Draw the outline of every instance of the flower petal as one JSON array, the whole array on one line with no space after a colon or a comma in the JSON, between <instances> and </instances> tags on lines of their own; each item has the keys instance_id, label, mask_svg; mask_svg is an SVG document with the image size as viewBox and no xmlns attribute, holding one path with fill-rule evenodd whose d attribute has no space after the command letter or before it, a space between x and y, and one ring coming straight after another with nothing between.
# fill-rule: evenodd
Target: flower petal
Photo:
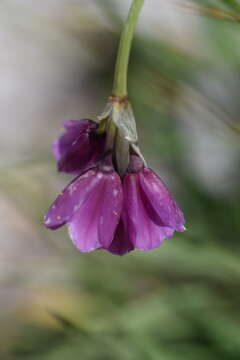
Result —
<instances>
[{"instance_id":1,"label":"flower petal","mask_svg":"<svg viewBox=\"0 0 240 360\"><path fill-rule=\"evenodd\" d=\"M73 215L79 208L84 201L86 197L90 191L98 186L99 180L96 175L98 170L94 169L90 170L81 176L73 180L63 191L57 198L50 207L44 219L45 227L52 229L56 229L70 221Z\"/></svg>"},{"instance_id":2,"label":"flower petal","mask_svg":"<svg viewBox=\"0 0 240 360\"><path fill-rule=\"evenodd\" d=\"M156 217L158 217L160 222L166 226L179 231L185 231L184 223L185 223L184 217L182 212L177 205L171 194L163 182L152 170L146 168L139 172L139 179L142 192L145 199L145 203L148 204L149 211L154 215L157 222Z\"/></svg>"},{"instance_id":3,"label":"flower petal","mask_svg":"<svg viewBox=\"0 0 240 360\"><path fill-rule=\"evenodd\" d=\"M88 126L95 128L97 127L97 123L94 122L94 121L87 119L82 119L80 120L65 120L64 123L64 128L67 130L77 130L78 132L82 132L88 129L90 127Z\"/></svg>"},{"instance_id":4,"label":"flower petal","mask_svg":"<svg viewBox=\"0 0 240 360\"><path fill-rule=\"evenodd\" d=\"M69 149L74 141L83 133L90 127L94 124L97 126L93 121L89 120L66 120L64 123L64 127L66 131L65 133L56 140L54 141L52 150L57 160L59 160Z\"/></svg>"},{"instance_id":5,"label":"flower petal","mask_svg":"<svg viewBox=\"0 0 240 360\"><path fill-rule=\"evenodd\" d=\"M70 221L69 230L70 236L78 249L84 252L91 251L98 248L108 248L113 240L115 231L120 219L122 204L122 192L121 181L117 173L106 173L98 172L97 176L99 180L98 186L93 189L88 195L87 199L83 202L78 210Z\"/></svg>"},{"instance_id":6,"label":"flower petal","mask_svg":"<svg viewBox=\"0 0 240 360\"><path fill-rule=\"evenodd\" d=\"M145 206L144 198L142 197L141 190L142 192L139 182L139 173L125 175L123 186L124 194L125 210L125 214L123 214L123 219L128 232L131 243L133 243L134 247L143 250L147 250L158 247L164 239L173 235L175 229L171 229L170 227L155 223L149 215L147 206Z\"/></svg>"},{"instance_id":7,"label":"flower petal","mask_svg":"<svg viewBox=\"0 0 240 360\"><path fill-rule=\"evenodd\" d=\"M112 253L118 255L123 255L135 249L132 243L130 242L128 234L125 227L122 219L121 219L116 230L116 232L113 240L110 246L105 250L107 250Z\"/></svg>"},{"instance_id":8,"label":"flower petal","mask_svg":"<svg viewBox=\"0 0 240 360\"><path fill-rule=\"evenodd\" d=\"M105 135L98 135L92 132L99 126L96 122L89 120L69 120L64 122L64 126L66 131L60 138L54 141L53 146L53 152L58 162L58 170L69 173L75 173L79 174L96 165L97 162L103 153L105 140Z\"/></svg>"}]
</instances>

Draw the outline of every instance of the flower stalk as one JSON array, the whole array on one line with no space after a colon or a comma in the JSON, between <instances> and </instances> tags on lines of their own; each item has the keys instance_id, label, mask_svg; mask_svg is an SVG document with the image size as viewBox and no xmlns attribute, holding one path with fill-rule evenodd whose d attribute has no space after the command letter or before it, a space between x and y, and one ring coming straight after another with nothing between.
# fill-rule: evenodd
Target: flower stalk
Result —
<instances>
[{"instance_id":1,"label":"flower stalk","mask_svg":"<svg viewBox=\"0 0 240 360\"><path fill-rule=\"evenodd\" d=\"M113 86L113 96L121 98L127 96L127 77L129 60L132 42L136 24L142 7L144 3L144 0L134 0L131 7L125 24L121 36L118 51L115 69L114 79Z\"/></svg>"}]
</instances>

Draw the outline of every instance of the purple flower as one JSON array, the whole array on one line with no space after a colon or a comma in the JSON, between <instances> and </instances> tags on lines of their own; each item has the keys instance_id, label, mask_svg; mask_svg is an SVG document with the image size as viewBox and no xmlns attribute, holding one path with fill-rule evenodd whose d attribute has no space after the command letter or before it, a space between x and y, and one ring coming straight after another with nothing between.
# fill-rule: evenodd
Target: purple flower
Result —
<instances>
[{"instance_id":1,"label":"purple flower","mask_svg":"<svg viewBox=\"0 0 240 360\"><path fill-rule=\"evenodd\" d=\"M127 98L112 98L102 116L99 117L101 134L98 134L98 124L90 120L66 121L64 125L66 131L53 145L53 151L58 163L58 170L70 173L74 173L78 175L63 191L52 204L44 220L46 227L54 230L64 225L68 225L70 237L77 248L84 253L97 249L103 249L118 255L122 255L135 249L146 250L156 248L167 238L172 236L175 231L184 231L184 217L171 194L163 182L151 169L147 168L138 146L135 122L133 114Z\"/></svg>"},{"instance_id":2,"label":"purple flower","mask_svg":"<svg viewBox=\"0 0 240 360\"><path fill-rule=\"evenodd\" d=\"M49 209L44 221L47 228L54 230L66 224L69 226L69 233L76 247L83 252L87 252L101 248L118 255L122 255L135 249L146 250L158 247L164 239L172 236L175 231L184 231L184 216L170 193L162 181L151 169L144 167L142 160L137 155L132 155L129 167L127 172L122 180L114 170L109 157L103 161L100 167L91 169L74 179L55 200Z\"/></svg>"},{"instance_id":3,"label":"purple flower","mask_svg":"<svg viewBox=\"0 0 240 360\"><path fill-rule=\"evenodd\" d=\"M60 138L54 141L53 146L53 152L56 158L58 165L58 170L63 172L76 174L80 174L86 170L96 165L103 154L105 142L105 135L98 135L96 132L98 124L91 120L68 120L63 123L66 131Z\"/></svg>"},{"instance_id":4,"label":"purple flower","mask_svg":"<svg viewBox=\"0 0 240 360\"><path fill-rule=\"evenodd\" d=\"M185 223L183 214L165 185L161 179L150 169L144 167L141 159L137 156L131 156L131 159L127 174L123 177L123 191L124 195L122 217L113 242L109 248L109 251L121 255L136 248L143 250L148 250L158 247L164 239L172 236L175 230L180 231L185 231L184 223Z\"/></svg>"},{"instance_id":5,"label":"purple flower","mask_svg":"<svg viewBox=\"0 0 240 360\"><path fill-rule=\"evenodd\" d=\"M72 240L76 247L83 252L88 252L96 249L103 248L107 249L111 245L121 214L123 197L122 192L121 179L111 166L105 166L100 169L95 168L88 171L74 179L56 199L49 209L44 220L45 226L51 229L56 229L66 224L69 226L69 233Z\"/></svg>"}]
</instances>

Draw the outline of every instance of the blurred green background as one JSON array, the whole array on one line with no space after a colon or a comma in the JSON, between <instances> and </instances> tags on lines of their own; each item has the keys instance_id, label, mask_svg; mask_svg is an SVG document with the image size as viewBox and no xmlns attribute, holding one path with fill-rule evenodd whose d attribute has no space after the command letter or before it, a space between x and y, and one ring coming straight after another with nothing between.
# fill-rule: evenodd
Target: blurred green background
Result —
<instances>
[{"instance_id":1,"label":"blurred green background","mask_svg":"<svg viewBox=\"0 0 240 360\"><path fill-rule=\"evenodd\" d=\"M76 360L129 360L203 360L240 360L240 185L240 104L239 100L240 78L240 2L236 0L188 1L165 1L147 0L139 21L132 52L129 77L129 92L136 116L141 148L150 166L156 170L173 192L185 214L188 230L169 239L158 249L146 252L135 251L121 258L101 251L83 255L74 248L64 228L53 233L42 226L43 215L51 202L71 177L57 174L50 143L62 132L63 119L96 118L103 108L111 91L114 61L122 23L131 1L44 0L40 2L30 0L7 0L0 3L0 107L1 111L0 132L0 322L0 359L7 360Z\"/></svg>"}]
</instances>

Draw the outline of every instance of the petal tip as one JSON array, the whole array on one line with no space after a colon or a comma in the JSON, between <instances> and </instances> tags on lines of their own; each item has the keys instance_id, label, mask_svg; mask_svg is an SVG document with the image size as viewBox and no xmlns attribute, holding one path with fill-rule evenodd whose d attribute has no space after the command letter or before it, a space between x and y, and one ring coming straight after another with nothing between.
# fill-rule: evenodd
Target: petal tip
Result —
<instances>
[{"instance_id":1,"label":"petal tip","mask_svg":"<svg viewBox=\"0 0 240 360\"><path fill-rule=\"evenodd\" d=\"M74 229L72 223L70 223L68 227L68 230L69 236L72 241L72 242L77 250L83 253L86 253L91 252L100 248L101 248L101 245L99 244L87 244L83 241L80 240L82 239L78 239L78 234L76 233L76 229Z\"/></svg>"},{"instance_id":2,"label":"petal tip","mask_svg":"<svg viewBox=\"0 0 240 360\"><path fill-rule=\"evenodd\" d=\"M50 218L45 215L44 218L44 222L43 222L45 227L48 229L53 230L57 228L55 224L54 226L53 223L52 223Z\"/></svg>"}]
</instances>

